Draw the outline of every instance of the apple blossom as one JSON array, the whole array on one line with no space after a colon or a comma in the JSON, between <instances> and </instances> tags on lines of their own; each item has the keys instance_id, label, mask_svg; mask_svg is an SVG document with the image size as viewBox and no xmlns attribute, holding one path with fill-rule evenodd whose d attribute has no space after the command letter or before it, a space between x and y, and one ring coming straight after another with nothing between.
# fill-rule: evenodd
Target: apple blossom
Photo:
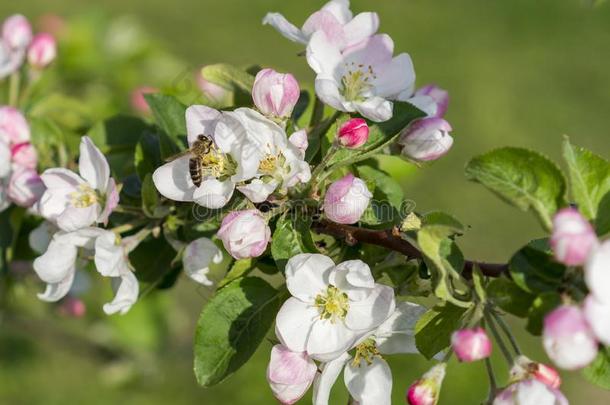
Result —
<instances>
[{"instance_id":1,"label":"apple blossom","mask_svg":"<svg viewBox=\"0 0 610 405\"><path fill-rule=\"evenodd\" d=\"M45 33L40 33L35 35L28 49L27 58L30 65L36 69L43 69L53 62L57 54L57 47L55 39L51 34Z\"/></svg>"},{"instance_id":2,"label":"apple blossom","mask_svg":"<svg viewBox=\"0 0 610 405\"><path fill-rule=\"evenodd\" d=\"M324 200L323 207L326 216L333 222L344 224L352 224L359 221L369 204L370 200L373 196L368 189L365 182L350 173L331 184L327 189Z\"/></svg>"},{"instance_id":3,"label":"apple blossom","mask_svg":"<svg viewBox=\"0 0 610 405\"><path fill-rule=\"evenodd\" d=\"M28 142L30 142L30 128L25 118L21 112L14 107L6 106L2 106L0 109L0 140L12 146Z\"/></svg>"},{"instance_id":4,"label":"apple blossom","mask_svg":"<svg viewBox=\"0 0 610 405\"><path fill-rule=\"evenodd\" d=\"M23 62L24 56L24 51L20 49L11 49L4 41L0 39L0 80L4 79L4 78L9 76L18 70L21 66Z\"/></svg>"},{"instance_id":5,"label":"apple blossom","mask_svg":"<svg viewBox=\"0 0 610 405\"><path fill-rule=\"evenodd\" d=\"M283 305L277 315L276 322L276 336L289 349L296 352L305 352L315 360L328 361L335 359L348 350L360 339L383 323L393 312L395 308L394 294L392 288L375 283L368 265L359 260L350 260L337 265L328 257L320 254L299 254L288 260L285 269L287 287L292 296Z\"/></svg>"},{"instance_id":6,"label":"apple blossom","mask_svg":"<svg viewBox=\"0 0 610 405\"><path fill-rule=\"evenodd\" d=\"M606 303L610 303L610 240L607 240L595 247L590 254L585 264L585 280L588 287L597 300Z\"/></svg>"},{"instance_id":7,"label":"apple blossom","mask_svg":"<svg viewBox=\"0 0 610 405\"><path fill-rule=\"evenodd\" d=\"M423 376L409 387L406 398L408 403L411 405L433 405L437 404L440 394L441 387L446 371L446 363L439 363L426 372Z\"/></svg>"},{"instance_id":8,"label":"apple blossom","mask_svg":"<svg viewBox=\"0 0 610 405\"><path fill-rule=\"evenodd\" d=\"M16 14L7 18L2 25L2 39L10 48L17 49L26 49L32 40L32 28L27 18L20 14Z\"/></svg>"},{"instance_id":9,"label":"apple blossom","mask_svg":"<svg viewBox=\"0 0 610 405\"><path fill-rule=\"evenodd\" d=\"M544 320L543 337L543 344L547 354L553 361L558 366L562 368L572 370L584 367L593 361L597 354L598 350L598 344L580 308L568 305L564 305L557 308L547 315Z\"/></svg>"},{"instance_id":10,"label":"apple blossom","mask_svg":"<svg viewBox=\"0 0 610 405\"><path fill-rule=\"evenodd\" d=\"M400 94L413 91L415 74L410 56L406 52L393 58L394 44L391 38L385 34L375 35L343 50L332 42L323 32L319 31L313 35L307 47L307 61L316 74L315 85L316 94L325 103L340 111L349 112L357 112L376 123L386 121L393 117L393 100L397 100Z\"/></svg>"},{"instance_id":11,"label":"apple blossom","mask_svg":"<svg viewBox=\"0 0 610 405\"><path fill-rule=\"evenodd\" d=\"M309 144L307 133L306 129L302 129L295 132L288 138L289 142L297 148L299 152L299 156L303 159L305 158L305 154Z\"/></svg>"},{"instance_id":12,"label":"apple blossom","mask_svg":"<svg viewBox=\"0 0 610 405\"><path fill-rule=\"evenodd\" d=\"M606 345L610 345L610 300L602 301L592 294L590 294L585 300L583 310L584 315L595 337L602 343ZM606 271L610 268L609 266Z\"/></svg>"},{"instance_id":13,"label":"apple blossom","mask_svg":"<svg viewBox=\"0 0 610 405\"><path fill-rule=\"evenodd\" d=\"M292 74L281 74L272 69L263 69L257 73L252 90L252 95L254 103L259 111L266 116L277 119L284 119L289 117L300 96L300 89L298 83Z\"/></svg>"},{"instance_id":14,"label":"apple blossom","mask_svg":"<svg viewBox=\"0 0 610 405\"><path fill-rule=\"evenodd\" d=\"M471 362L483 359L488 357L491 355L492 347L491 341L483 328L479 327L471 329L463 329L453 332L451 339L451 345L458 359L463 362Z\"/></svg>"},{"instance_id":15,"label":"apple blossom","mask_svg":"<svg viewBox=\"0 0 610 405\"><path fill-rule=\"evenodd\" d=\"M106 223L110 214L118 202L118 192L113 178L110 177L110 169L106 158L93 143L90 138L85 136L81 140L79 166L80 176L64 168L55 168L46 170L41 176L43 182L47 189L39 201L40 214L45 218L56 223L61 230L72 231L97 223Z\"/></svg>"},{"instance_id":16,"label":"apple blossom","mask_svg":"<svg viewBox=\"0 0 610 405\"><path fill-rule=\"evenodd\" d=\"M363 146L367 141L369 137L369 127L365 120L360 118L352 118L343 124L339 129L337 136L339 144L347 148L354 149Z\"/></svg>"},{"instance_id":17,"label":"apple blossom","mask_svg":"<svg viewBox=\"0 0 610 405\"><path fill-rule=\"evenodd\" d=\"M237 211L230 212L223 220L217 235L222 241L225 248L230 255L239 260L246 258L257 257L263 254L271 237L271 231L263 215L258 210L254 209L253 210Z\"/></svg>"},{"instance_id":18,"label":"apple blossom","mask_svg":"<svg viewBox=\"0 0 610 405\"><path fill-rule=\"evenodd\" d=\"M186 273L190 278L199 283L208 286L214 285L208 278L209 268L212 263L216 264L221 263L223 259L223 255L220 249L208 238L203 237L193 241L185 248L183 258L183 267Z\"/></svg>"},{"instance_id":19,"label":"apple blossom","mask_svg":"<svg viewBox=\"0 0 610 405\"><path fill-rule=\"evenodd\" d=\"M263 24L268 24L275 28L278 32L291 41L303 44L307 44L314 33L321 30L341 49L359 43L377 32L379 25L379 19L377 13L367 12L358 14L354 17L349 8L349 0L332 0L308 18L301 29L288 22L280 13L268 13L263 20Z\"/></svg>"},{"instance_id":20,"label":"apple blossom","mask_svg":"<svg viewBox=\"0 0 610 405\"><path fill-rule=\"evenodd\" d=\"M502 391L494 398L493 405L568 405L568 401L560 391L549 386L535 379L526 379L514 383Z\"/></svg>"},{"instance_id":21,"label":"apple blossom","mask_svg":"<svg viewBox=\"0 0 610 405\"><path fill-rule=\"evenodd\" d=\"M441 118L430 117L417 120L407 127L401 134L397 143L402 147L402 156L410 160L421 162L436 160L447 153L453 144L453 139L449 133L452 129L449 123Z\"/></svg>"},{"instance_id":22,"label":"apple blossom","mask_svg":"<svg viewBox=\"0 0 610 405\"><path fill-rule=\"evenodd\" d=\"M558 389L561 384L561 378L557 370L545 364L541 363L535 362L523 355L518 355L514 364L510 371L510 377L511 381L523 380L529 378L533 378L552 388Z\"/></svg>"},{"instance_id":23,"label":"apple blossom","mask_svg":"<svg viewBox=\"0 0 610 405\"><path fill-rule=\"evenodd\" d=\"M40 177L36 171L32 169L24 167L18 167L12 172L7 193L10 200L20 207L31 207L39 200L45 191L45 187Z\"/></svg>"},{"instance_id":24,"label":"apple blossom","mask_svg":"<svg viewBox=\"0 0 610 405\"><path fill-rule=\"evenodd\" d=\"M11 147L11 159L13 164L22 167L32 169L36 169L38 162L38 156L37 152L35 148L31 143L27 142L16 144Z\"/></svg>"},{"instance_id":25,"label":"apple blossom","mask_svg":"<svg viewBox=\"0 0 610 405\"><path fill-rule=\"evenodd\" d=\"M448 108L449 98L448 92L433 84L424 86L417 90L411 98L400 98L401 101L407 101L426 113L428 117L432 117L443 118Z\"/></svg>"},{"instance_id":26,"label":"apple blossom","mask_svg":"<svg viewBox=\"0 0 610 405\"><path fill-rule=\"evenodd\" d=\"M557 212L553 218L553 230L550 242L552 248L556 259L560 262L570 266L578 266L584 264L590 252L597 244L597 237L593 228L577 209L573 208L564 208Z\"/></svg>"},{"instance_id":27,"label":"apple blossom","mask_svg":"<svg viewBox=\"0 0 610 405\"><path fill-rule=\"evenodd\" d=\"M316 364L303 352L298 353L291 351L283 345L278 344L272 347L270 361L267 370L267 380L272 390L275 397L283 404L289 405L295 403L304 395L311 385L317 372Z\"/></svg>"}]
</instances>

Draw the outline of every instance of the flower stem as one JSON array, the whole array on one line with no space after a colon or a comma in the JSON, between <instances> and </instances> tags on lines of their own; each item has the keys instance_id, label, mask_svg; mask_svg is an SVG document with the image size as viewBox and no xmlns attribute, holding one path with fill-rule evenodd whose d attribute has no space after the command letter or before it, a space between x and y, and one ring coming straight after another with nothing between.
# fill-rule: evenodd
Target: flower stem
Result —
<instances>
[{"instance_id":1,"label":"flower stem","mask_svg":"<svg viewBox=\"0 0 610 405\"><path fill-rule=\"evenodd\" d=\"M114 233L119 234L125 233L133 230L146 224L148 221L147 219L144 219L136 221L129 223L123 224L111 229Z\"/></svg>"},{"instance_id":2,"label":"flower stem","mask_svg":"<svg viewBox=\"0 0 610 405\"><path fill-rule=\"evenodd\" d=\"M492 403L496 393L497 389L497 384L494 371L489 357L485 359L485 365L489 380L490 387L488 401L486 402L490 404Z\"/></svg>"},{"instance_id":3,"label":"flower stem","mask_svg":"<svg viewBox=\"0 0 610 405\"><path fill-rule=\"evenodd\" d=\"M486 325L488 326L492 333L499 347L509 366L512 366L513 362L513 357L510 352L506 346L493 322L492 318L487 310L484 315L486 321Z\"/></svg>"},{"instance_id":4,"label":"flower stem","mask_svg":"<svg viewBox=\"0 0 610 405\"><path fill-rule=\"evenodd\" d=\"M310 195L315 195L317 194L320 183L327 177L328 173L326 175L322 175L322 173L328 164L328 163L336 153L340 149L336 140L332 144L326 154L322 160L316 167L313 171L311 175L312 181L310 189L311 190Z\"/></svg>"},{"instance_id":5,"label":"flower stem","mask_svg":"<svg viewBox=\"0 0 610 405\"><path fill-rule=\"evenodd\" d=\"M317 125L319 124L323 117L324 113L324 104L317 96L315 99L312 115L311 117L309 126L312 128Z\"/></svg>"},{"instance_id":6,"label":"flower stem","mask_svg":"<svg viewBox=\"0 0 610 405\"><path fill-rule=\"evenodd\" d=\"M20 80L20 72L16 71L10 76L9 91L9 106L17 107L18 100L19 96Z\"/></svg>"},{"instance_id":7,"label":"flower stem","mask_svg":"<svg viewBox=\"0 0 610 405\"><path fill-rule=\"evenodd\" d=\"M491 313L496 322L500 327L504 333L507 337L513 349L517 355L521 355L521 351L517 342L514 336L511 332L509 327L500 315L492 311Z\"/></svg>"}]
</instances>

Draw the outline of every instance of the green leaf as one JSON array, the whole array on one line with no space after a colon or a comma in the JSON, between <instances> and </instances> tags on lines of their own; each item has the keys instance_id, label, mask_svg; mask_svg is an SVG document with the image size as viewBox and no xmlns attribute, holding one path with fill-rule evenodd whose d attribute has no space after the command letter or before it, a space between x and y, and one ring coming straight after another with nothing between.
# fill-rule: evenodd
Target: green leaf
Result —
<instances>
[{"instance_id":1,"label":"green leaf","mask_svg":"<svg viewBox=\"0 0 610 405\"><path fill-rule=\"evenodd\" d=\"M233 66L226 64L217 64L213 65L208 65L203 68L201 73L206 80L229 90L240 90L244 92L251 93L254 82L254 77L245 71Z\"/></svg>"},{"instance_id":2,"label":"green leaf","mask_svg":"<svg viewBox=\"0 0 610 405\"><path fill-rule=\"evenodd\" d=\"M369 225L376 225L400 222L400 211L404 196L402 189L399 183L386 173L370 166L363 165L357 168L359 177L372 186L369 188L373 195L371 202L365 211L360 221Z\"/></svg>"},{"instance_id":3,"label":"green leaf","mask_svg":"<svg viewBox=\"0 0 610 405\"><path fill-rule=\"evenodd\" d=\"M140 138L135 150L134 162L138 176L142 181L145 178L147 174L151 174L162 164L159 137L158 135L150 133L145 133Z\"/></svg>"},{"instance_id":4,"label":"green leaf","mask_svg":"<svg viewBox=\"0 0 610 405\"><path fill-rule=\"evenodd\" d=\"M186 106L179 102L175 97L158 93L144 94L145 98L152 111L156 121L160 128L173 140L179 144L183 144L186 139L186 120L185 118Z\"/></svg>"},{"instance_id":5,"label":"green leaf","mask_svg":"<svg viewBox=\"0 0 610 405\"><path fill-rule=\"evenodd\" d=\"M531 242L515 254L511 259L509 263L509 271L514 282L522 289L530 293L536 293L556 290L561 283L566 269L563 265L555 261L547 239L539 239Z\"/></svg>"},{"instance_id":6,"label":"green leaf","mask_svg":"<svg viewBox=\"0 0 610 405\"><path fill-rule=\"evenodd\" d=\"M150 218L162 218L168 214L169 212L168 208L161 205L159 195L153 181L151 173L148 173L142 183L141 193L143 213Z\"/></svg>"},{"instance_id":7,"label":"green leaf","mask_svg":"<svg viewBox=\"0 0 610 405\"><path fill-rule=\"evenodd\" d=\"M456 330L460 328L462 319L465 309L449 304L442 307L434 307L423 314L417 322L415 328L415 336L416 346L420 353L428 359L430 359L450 345L451 334Z\"/></svg>"},{"instance_id":8,"label":"green leaf","mask_svg":"<svg viewBox=\"0 0 610 405\"><path fill-rule=\"evenodd\" d=\"M571 144L568 137L565 137L563 144L563 154L568 166L571 183L573 197L583 215L590 219L596 218L598 205L602 199L610 190L610 162L586 149Z\"/></svg>"},{"instance_id":9,"label":"green leaf","mask_svg":"<svg viewBox=\"0 0 610 405\"><path fill-rule=\"evenodd\" d=\"M610 233L610 192L608 192L602 199L599 204L595 225L598 235L603 236Z\"/></svg>"},{"instance_id":10,"label":"green leaf","mask_svg":"<svg viewBox=\"0 0 610 405\"><path fill-rule=\"evenodd\" d=\"M287 261L292 257L298 254L307 252L306 251L303 246L302 236L296 228L290 215L283 215L277 221L275 230L272 237L271 249L271 253L279 269L283 271Z\"/></svg>"},{"instance_id":11,"label":"green leaf","mask_svg":"<svg viewBox=\"0 0 610 405\"><path fill-rule=\"evenodd\" d=\"M566 205L566 186L563 174L554 163L542 155L535 152L519 148L508 147L495 150L483 155L473 158L466 166L466 177L470 180L480 183L498 195L502 199L524 211L533 210L544 227L549 231L552 227L551 218L558 209Z\"/></svg>"},{"instance_id":12,"label":"green leaf","mask_svg":"<svg viewBox=\"0 0 610 405\"><path fill-rule=\"evenodd\" d=\"M194 367L197 380L200 385L207 387L217 384L236 371L251 358L273 323L280 304L281 293L266 282L259 278L248 277L234 281L219 291L204 308L197 323L194 347Z\"/></svg>"},{"instance_id":13,"label":"green leaf","mask_svg":"<svg viewBox=\"0 0 610 405\"><path fill-rule=\"evenodd\" d=\"M461 222L451 215L440 211L434 211L425 214L422 219L422 223L424 226L431 225L440 225L444 226L453 230L455 234L459 234L463 233L465 229L463 224Z\"/></svg>"},{"instance_id":14,"label":"green leaf","mask_svg":"<svg viewBox=\"0 0 610 405\"><path fill-rule=\"evenodd\" d=\"M254 268L254 260L251 258L234 261L230 269L227 273L225 277L218 283L218 288L222 288L227 285L233 281L238 279L250 273Z\"/></svg>"},{"instance_id":15,"label":"green leaf","mask_svg":"<svg viewBox=\"0 0 610 405\"><path fill-rule=\"evenodd\" d=\"M595 360L587 367L583 371L583 375L587 380L600 387L607 390L610 390L610 347L604 347L599 351Z\"/></svg>"},{"instance_id":16,"label":"green leaf","mask_svg":"<svg viewBox=\"0 0 610 405\"><path fill-rule=\"evenodd\" d=\"M350 165L369 158L380 152L383 148L394 142L402 130L407 127L410 123L416 119L424 117L425 113L418 109L410 103L402 102L394 102L393 116L390 120L380 123L369 123L370 132L368 142L360 148L356 149L348 149L344 148L338 151L331 159L328 164L335 168Z\"/></svg>"},{"instance_id":17,"label":"green leaf","mask_svg":"<svg viewBox=\"0 0 610 405\"><path fill-rule=\"evenodd\" d=\"M177 255L175 250L163 237L158 238L149 238L140 243L137 248L129 254L129 258L130 262L135 269L139 281L152 285L159 288L172 284L175 279L174 271L180 269L181 261L174 261ZM176 262L177 266L172 265Z\"/></svg>"},{"instance_id":18,"label":"green leaf","mask_svg":"<svg viewBox=\"0 0 610 405\"><path fill-rule=\"evenodd\" d=\"M518 317L526 317L531 306L535 298L535 296L523 290L512 281L506 278L503 277L492 280L489 284L486 290L489 298L496 305L503 310Z\"/></svg>"},{"instance_id":19,"label":"green leaf","mask_svg":"<svg viewBox=\"0 0 610 405\"><path fill-rule=\"evenodd\" d=\"M537 336L541 335L543 327L543 323L545 316L560 305L562 301L560 295L554 291L549 291L538 295L532 304L528 312L528 321L526 327L527 331Z\"/></svg>"}]
</instances>

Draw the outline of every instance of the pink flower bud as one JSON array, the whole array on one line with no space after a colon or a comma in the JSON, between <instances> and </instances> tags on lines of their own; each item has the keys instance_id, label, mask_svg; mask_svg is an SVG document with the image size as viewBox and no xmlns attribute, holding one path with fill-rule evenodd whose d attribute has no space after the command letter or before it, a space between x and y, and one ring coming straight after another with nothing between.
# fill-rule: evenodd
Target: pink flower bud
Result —
<instances>
[{"instance_id":1,"label":"pink flower bud","mask_svg":"<svg viewBox=\"0 0 610 405\"><path fill-rule=\"evenodd\" d=\"M453 139L449 133L452 129L449 123L441 118L431 117L417 120L407 127L400 136L398 144L402 146L402 155L408 159L416 161L430 161L438 159L449 151L453 143Z\"/></svg>"},{"instance_id":2,"label":"pink flower bud","mask_svg":"<svg viewBox=\"0 0 610 405\"><path fill-rule=\"evenodd\" d=\"M309 144L308 139L307 133L305 129L300 130L295 132L289 137L289 142L293 145L299 150L301 158L304 158L307 149Z\"/></svg>"},{"instance_id":3,"label":"pink flower bud","mask_svg":"<svg viewBox=\"0 0 610 405\"><path fill-rule=\"evenodd\" d=\"M7 142L10 146L30 141L30 128L25 118L20 111L12 107L6 106L0 108L0 141Z\"/></svg>"},{"instance_id":4,"label":"pink flower bud","mask_svg":"<svg viewBox=\"0 0 610 405\"><path fill-rule=\"evenodd\" d=\"M253 210L236 211L230 212L223 220L217 235L222 241L227 252L236 259L242 259L261 256L264 252L271 237L271 231L264 218L258 210L252 209Z\"/></svg>"},{"instance_id":5,"label":"pink flower bud","mask_svg":"<svg viewBox=\"0 0 610 405\"><path fill-rule=\"evenodd\" d=\"M37 152L33 145L28 142L18 144L14 145L11 149L11 159L14 164L22 167L32 169L36 169L38 160Z\"/></svg>"},{"instance_id":6,"label":"pink flower bud","mask_svg":"<svg viewBox=\"0 0 610 405\"><path fill-rule=\"evenodd\" d=\"M573 208L564 208L557 212L553 219L553 230L550 242L552 248L556 259L560 262L570 266L576 266L584 264L593 247L597 245L597 237L593 228L589 222L581 215L579 211Z\"/></svg>"},{"instance_id":7,"label":"pink flower bud","mask_svg":"<svg viewBox=\"0 0 610 405\"><path fill-rule=\"evenodd\" d=\"M364 181L350 173L329 186L324 199L323 208L327 218L334 222L342 224L352 224L359 221L369 204L372 195L368 189Z\"/></svg>"},{"instance_id":8,"label":"pink flower bud","mask_svg":"<svg viewBox=\"0 0 610 405\"><path fill-rule=\"evenodd\" d=\"M25 207L30 207L39 200L45 190L45 187L40 177L36 171L32 169L18 167L12 174L10 180L8 190L8 195L11 201L20 206Z\"/></svg>"},{"instance_id":9,"label":"pink flower bud","mask_svg":"<svg viewBox=\"0 0 610 405\"><path fill-rule=\"evenodd\" d=\"M565 305L557 308L547 315L544 320L543 340L543 344L547 354L553 361L558 366L562 368L572 370L581 368L586 366L596 357L598 350L598 344L581 310L575 306Z\"/></svg>"},{"instance_id":10,"label":"pink flower bud","mask_svg":"<svg viewBox=\"0 0 610 405\"><path fill-rule=\"evenodd\" d=\"M31 66L37 69L43 69L49 65L56 57L57 53L57 47L55 38L51 34L45 33L40 33L35 36L28 50L28 55L27 53L28 61Z\"/></svg>"},{"instance_id":11,"label":"pink flower bud","mask_svg":"<svg viewBox=\"0 0 610 405\"><path fill-rule=\"evenodd\" d=\"M316 374L317 368L314 362L308 357L306 353L300 353L292 352L284 346L278 344L272 348L270 361L267 370L267 380L272 390L275 397L283 404L289 405L295 403L304 395L311 385Z\"/></svg>"},{"instance_id":12,"label":"pink flower bud","mask_svg":"<svg viewBox=\"0 0 610 405\"><path fill-rule=\"evenodd\" d=\"M204 95L214 103L221 104L227 102L231 93L230 91L221 86L211 82L206 79L200 71L196 76L197 85Z\"/></svg>"},{"instance_id":13,"label":"pink flower bud","mask_svg":"<svg viewBox=\"0 0 610 405\"><path fill-rule=\"evenodd\" d=\"M254 103L260 112L266 116L282 118L287 118L291 115L292 111L298 100L300 95L300 90L297 80L290 74L281 74L271 69L262 69L256 76L252 92Z\"/></svg>"},{"instance_id":14,"label":"pink flower bud","mask_svg":"<svg viewBox=\"0 0 610 405\"><path fill-rule=\"evenodd\" d=\"M415 92L415 96L425 96L430 97L436 106L436 113L432 115L435 117L443 118L446 113L448 107L449 101L449 95L447 91L433 84L429 84L419 89Z\"/></svg>"},{"instance_id":15,"label":"pink flower bud","mask_svg":"<svg viewBox=\"0 0 610 405\"><path fill-rule=\"evenodd\" d=\"M557 389L561 386L561 378L557 370L545 364L533 361L525 356L521 355L517 357L517 358L513 367L510 372L512 381L522 380L530 378L533 378L541 382L550 387Z\"/></svg>"},{"instance_id":16,"label":"pink flower bud","mask_svg":"<svg viewBox=\"0 0 610 405\"><path fill-rule=\"evenodd\" d=\"M493 401L493 405L540 405L544 404L553 405L568 405L568 401L560 391L535 379L526 379L514 383L499 393Z\"/></svg>"},{"instance_id":17,"label":"pink flower bud","mask_svg":"<svg viewBox=\"0 0 610 405\"><path fill-rule=\"evenodd\" d=\"M14 49L25 49L30 43L32 39L32 29L28 20L22 15L17 14L11 16L4 21L2 28L2 38L8 46Z\"/></svg>"},{"instance_id":18,"label":"pink flower bud","mask_svg":"<svg viewBox=\"0 0 610 405\"><path fill-rule=\"evenodd\" d=\"M67 296L61 303L59 307L59 311L62 315L70 317L78 318L82 318L86 313L86 305L81 299L69 296Z\"/></svg>"},{"instance_id":19,"label":"pink flower bud","mask_svg":"<svg viewBox=\"0 0 610 405\"><path fill-rule=\"evenodd\" d=\"M409 405L436 405L439 399L442 382L445 376L446 363L441 363L434 366L422 376L422 378L413 383L408 390L406 399Z\"/></svg>"},{"instance_id":20,"label":"pink flower bud","mask_svg":"<svg viewBox=\"0 0 610 405\"><path fill-rule=\"evenodd\" d=\"M344 123L340 128L338 132L338 140L341 145L347 148L353 149L358 148L367 142L369 135L369 128L365 120L361 118L353 118Z\"/></svg>"},{"instance_id":21,"label":"pink flower bud","mask_svg":"<svg viewBox=\"0 0 610 405\"><path fill-rule=\"evenodd\" d=\"M134 110L142 114L150 114L151 112L150 108L144 96L146 94L158 93L158 89L148 86L139 87L132 91L131 96L131 105Z\"/></svg>"},{"instance_id":22,"label":"pink flower bud","mask_svg":"<svg viewBox=\"0 0 610 405\"><path fill-rule=\"evenodd\" d=\"M473 329L464 329L454 332L451 339L452 347L460 361L465 362L470 362L480 360L491 356L492 344L484 329L478 327Z\"/></svg>"}]
</instances>

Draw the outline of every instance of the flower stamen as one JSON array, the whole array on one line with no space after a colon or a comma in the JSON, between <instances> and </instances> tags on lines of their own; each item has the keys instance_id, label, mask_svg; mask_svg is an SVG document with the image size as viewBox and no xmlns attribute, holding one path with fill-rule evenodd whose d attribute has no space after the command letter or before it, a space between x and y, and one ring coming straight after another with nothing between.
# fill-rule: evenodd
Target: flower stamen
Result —
<instances>
[{"instance_id":1,"label":"flower stamen","mask_svg":"<svg viewBox=\"0 0 610 405\"><path fill-rule=\"evenodd\" d=\"M357 101L363 99L363 94L372 87L371 81L376 78L376 76L371 65L366 66L362 64L356 65L354 61L350 63L346 63L345 66L347 73L342 78L342 92L346 100L351 101Z\"/></svg>"},{"instance_id":2,"label":"flower stamen","mask_svg":"<svg viewBox=\"0 0 610 405\"><path fill-rule=\"evenodd\" d=\"M78 186L78 190L70 193L70 201L72 206L76 208L85 208L93 205L98 203L98 196L96 192L89 184L83 183Z\"/></svg>"},{"instance_id":3,"label":"flower stamen","mask_svg":"<svg viewBox=\"0 0 610 405\"><path fill-rule=\"evenodd\" d=\"M372 338L369 338L357 346L355 350L356 350L352 364L353 367L360 367L362 362L362 361L366 361L367 365L371 365L375 357L382 357L377 347L376 341Z\"/></svg>"},{"instance_id":4,"label":"flower stamen","mask_svg":"<svg viewBox=\"0 0 610 405\"><path fill-rule=\"evenodd\" d=\"M327 289L325 293L317 295L315 299L315 306L319 309L321 319L330 320L333 324L339 319L343 320L347 315L349 308L349 299L346 293L341 292L338 288L331 285Z\"/></svg>"}]
</instances>

